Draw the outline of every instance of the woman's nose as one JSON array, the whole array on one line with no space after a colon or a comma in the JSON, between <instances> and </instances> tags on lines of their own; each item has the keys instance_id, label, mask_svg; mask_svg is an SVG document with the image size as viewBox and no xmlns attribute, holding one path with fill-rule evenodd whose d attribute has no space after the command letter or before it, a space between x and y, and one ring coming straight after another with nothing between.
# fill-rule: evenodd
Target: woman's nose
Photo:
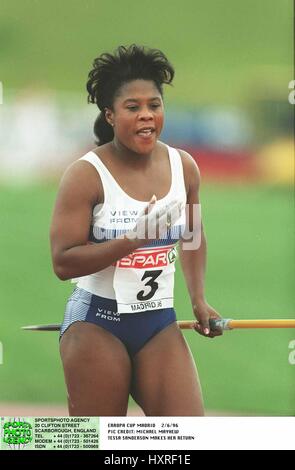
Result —
<instances>
[{"instance_id":1,"label":"woman's nose","mask_svg":"<svg viewBox=\"0 0 295 470\"><path fill-rule=\"evenodd\" d=\"M153 118L153 115L151 111L147 108L143 108L139 114L139 118L141 119L148 120Z\"/></svg>"}]
</instances>

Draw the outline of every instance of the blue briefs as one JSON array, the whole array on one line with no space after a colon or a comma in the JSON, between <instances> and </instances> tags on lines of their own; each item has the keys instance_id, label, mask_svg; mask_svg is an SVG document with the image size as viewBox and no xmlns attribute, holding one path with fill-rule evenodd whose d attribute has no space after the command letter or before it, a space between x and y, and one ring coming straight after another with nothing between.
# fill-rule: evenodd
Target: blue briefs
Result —
<instances>
[{"instance_id":1,"label":"blue briefs","mask_svg":"<svg viewBox=\"0 0 295 470\"><path fill-rule=\"evenodd\" d=\"M117 313L117 304L116 300L109 299L95 295L83 289L76 287L67 302L64 319L60 333L60 338L70 325L77 321L83 321L93 323L103 328L111 333L119 339L125 346L130 356L134 355L154 336L170 324L176 321L176 315L173 308L166 308L138 313L124 314Z\"/></svg>"}]
</instances>

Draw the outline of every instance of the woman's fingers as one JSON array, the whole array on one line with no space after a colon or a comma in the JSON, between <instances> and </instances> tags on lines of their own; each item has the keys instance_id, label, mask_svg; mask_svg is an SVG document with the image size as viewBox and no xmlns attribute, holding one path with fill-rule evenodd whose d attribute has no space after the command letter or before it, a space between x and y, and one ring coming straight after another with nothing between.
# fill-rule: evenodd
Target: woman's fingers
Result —
<instances>
[{"instance_id":1,"label":"woman's fingers","mask_svg":"<svg viewBox=\"0 0 295 470\"><path fill-rule=\"evenodd\" d=\"M130 233L130 237L135 238L151 240L159 238L171 228L181 216L182 204L180 201L174 200L157 210L155 208L156 202L157 200L154 194L148 204L138 218L135 228Z\"/></svg>"},{"instance_id":2,"label":"woman's fingers","mask_svg":"<svg viewBox=\"0 0 295 470\"><path fill-rule=\"evenodd\" d=\"M146 215L151 212L151 211L155 206L155 204L157 201L156 195L153 195L148 204L145 208L139 215L138 217L141 217Z\"/></svg>"},{"instance_id":3,"label":"woman's fingers","mask_svg":"<svg viewBox=\"0 0 295 470\"><path fill-rule=\"evenodd\" d=\"M196 323L194 327L195 331L199 333L201 335L208 338L214 338L217 336L222 336L222 332L219 330L210 330L210 332L209 334L205 334L204 330L200 323Z\"/></svg>"},{"instance_id":4,"label":"woman's fingers","mask_svg":"<svg viewBox=\"0 0 295 470\"><path fill-rule=\"evenodd\" d=\"M166 208L159 212L159 217L158 221L159 233L160 235L167 232L177 221L180 218L182 205L179 201L174 201Z\"/></svg>"}]
</instances>

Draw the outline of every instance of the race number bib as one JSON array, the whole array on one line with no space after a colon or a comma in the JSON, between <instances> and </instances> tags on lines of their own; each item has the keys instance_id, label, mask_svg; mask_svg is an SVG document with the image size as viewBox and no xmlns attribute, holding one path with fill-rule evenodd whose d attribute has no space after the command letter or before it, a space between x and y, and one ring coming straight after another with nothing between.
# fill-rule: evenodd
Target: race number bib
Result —
<instances>
[{"instance_id":1,"label":"race number bib","mask_svg":"<svg viewBox=\"0 0 295 470\"><path fill-rule=\"evenodd\" d=\"M116 298L119 313L136 313L142 311L159 309L173 307L173 296L174 282L175 262L177 255L177 250L175 246L148 249L140 249L129 255L119 260L116 265L113 282Z\"/></svg>"}]
</instances>

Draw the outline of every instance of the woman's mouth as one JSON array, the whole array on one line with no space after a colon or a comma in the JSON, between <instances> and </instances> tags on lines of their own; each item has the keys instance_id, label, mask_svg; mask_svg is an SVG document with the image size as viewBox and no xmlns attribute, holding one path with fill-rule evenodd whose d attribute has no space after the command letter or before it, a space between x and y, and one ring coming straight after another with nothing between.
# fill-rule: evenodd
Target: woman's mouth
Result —
<instances>
[{"instance_id":1,"label":"woman's mouth","mask_svg":"<svg viewBox=\"0 0 295 470\"><path fill-rule=\"evenodd\" d=\"M137 131L136 134L140 136L141 137L145 138L149 138L155 131L155 129L151 127L146 127Z\"/></svg>"}]
</instances>

